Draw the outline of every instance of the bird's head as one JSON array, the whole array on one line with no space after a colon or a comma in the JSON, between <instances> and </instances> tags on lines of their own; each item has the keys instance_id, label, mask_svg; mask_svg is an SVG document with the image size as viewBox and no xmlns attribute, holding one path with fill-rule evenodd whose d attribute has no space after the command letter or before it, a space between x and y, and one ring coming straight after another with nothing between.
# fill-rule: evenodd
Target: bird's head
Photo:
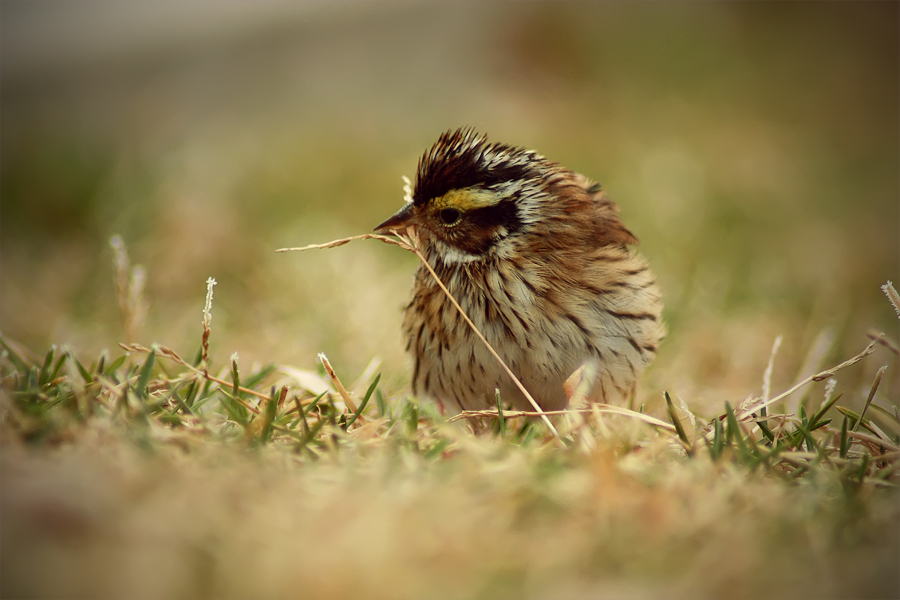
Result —
<instances>
[{"instance_id":1,"label":"bird's head","mask_svg":"<svg viewBox=\"0 0 900 600\"><path fill-rule=\"evenodd\" d=\"M561 168L532 151L499 143L488 143L486 136L468 128L445 132L420 159L411 201L375 229L379 234L414 227L428 248L437 252L445 263L468 263L510 251L512 240L528 232L530 225L537 221L549 199L549 184L560 174Z\"/></svg>"}]
</instances>

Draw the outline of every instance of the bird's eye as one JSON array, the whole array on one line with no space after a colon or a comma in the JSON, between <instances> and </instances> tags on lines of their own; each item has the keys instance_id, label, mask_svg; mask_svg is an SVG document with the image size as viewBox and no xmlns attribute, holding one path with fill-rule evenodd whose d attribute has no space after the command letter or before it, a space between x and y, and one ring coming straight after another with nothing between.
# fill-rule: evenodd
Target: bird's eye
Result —
<instances>
[{"instance_id":1,"label":"bird's eye","mask_svg":"<svg viewBox=\"0 0 900 600\"><path fill-rule=\"evenodd\" d=\"M445 208L440 211L439 214L440 219L444 225L449 226L455 225L460 221L461 217L461 213L458 209L450 208Z\"/></svg>"}]
</instances>

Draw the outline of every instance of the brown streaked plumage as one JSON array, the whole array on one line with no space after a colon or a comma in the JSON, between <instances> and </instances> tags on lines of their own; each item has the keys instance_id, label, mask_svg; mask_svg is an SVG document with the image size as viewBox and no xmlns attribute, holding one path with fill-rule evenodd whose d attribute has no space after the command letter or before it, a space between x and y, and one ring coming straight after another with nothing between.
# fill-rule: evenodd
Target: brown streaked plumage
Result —
<instances>
[{"instance_id":1,"label":"brown streaked plumage","mask_svg":"<svg viewBox=\"0 0 900 600\"><path fill-rule=\"evenodd\" d=\"M527 150L493 142L467 128L445 132L420 161L411 202L375 230L381 232L416 227L425 258L485 337L545 411L562 408L568 403L562 384L580 366L592 360L598 367L598 379L590 397L607 402L625 397L633 390L638 375L651 361L664 334L661 297L645 260L628 247L638 241L619 219L617 208L591 180ZM415 278L412 300L405 310L404 331L414 363L413 392L434 399L451 412L495 407L495 388L500 390L502 400L521 410L532 407L450 303L426 269L420 265Z\"/></svg>"}]
</instances>

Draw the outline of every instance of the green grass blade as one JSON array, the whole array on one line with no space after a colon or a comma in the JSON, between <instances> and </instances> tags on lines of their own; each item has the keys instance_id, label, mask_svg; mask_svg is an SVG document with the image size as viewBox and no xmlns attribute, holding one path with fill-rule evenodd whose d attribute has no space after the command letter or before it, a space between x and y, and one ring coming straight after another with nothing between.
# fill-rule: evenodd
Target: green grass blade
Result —
<instances>
[{"instance_id":1,"label":"green grass blade","mask_svg":"<svg viewBox=\"0 0 900 600\"><path fill-rule=\"evenodd\" d=\"M188 405L192 407L192 409L198 409L211 399L215 395L211 392L212 386L212 382L207 379L202 379L203 383L202 386L198 386L198 390L195 398L193 402ZM200 379L196 380L199 384Z\"/></svg>"},{"instance_id":2,"label":"green grass blade","mask_svg":"<svg viewBox=\"0 0 900 600\"><path fill-rule=\"evenodd\" d=\"M176 410L180 410L185 413L193 416L197 416L197 415L186 402L181 396L176 388L172 390L171 396L175 401L178 406Z\"/></svg>"},{"instance_id":3,"label":"green grass blade","mask_svg":"<svg viewBox=\"0 0 900 600\"><path fill-rule=\"evenodd\" d=\"M409 401L409 412L407 422L407 429L409 434L413 434L418 430L419 414L418 407L413 403Z\"/></svg>"},{"instance_id":4,"label":"green grass blade","mask_svg":"<svg viewBox=\"0 0 900 600\"><path fill-rule=\"evenodd\" d=\"M878 434L869 424L867 419L861 418L861 416L855 412L844 407L838 406L837 409L842 414L850 419L850 423L851 431L856 431L859 425L860 424L872 434L878 436Z\"/></svg>"},{"instance_id":5,"label":"green grass blade","mask_svg":"<svg viewBox=\"0 0 900 600\"><path fill-rule=\"evenodd\" d=\"M806 442L807 450L811 452L818 452L819 450L817 444L811 434L807 412L804 406L800 405L800 413L801 423L796 426L798 431L800 432L804 441Z\"/></svg>"},{"instance_id":6,"label":"green grass blade","mask_svg":"<svg viewBox=\"0 0 900 600\"><path fill-rule=\"evenodd\" d=\"M848 432L848 422L849 418L845 415L842 424L840 437L839 454L840 458L846 458L850 447Z\"/></svg>"},{"instance_id":7,"label":"green grass blade","mask_svg":"<svg viewBox=\"0 0 900 600\"><path fill-rule=\"evenodd\" d=\"M85 384L89 385L93 383L94 379L88 371L77 358L71 352L67 354L68 359L73 362L75 366L78 370Z\"/></svg>"},{"instance_id":8,"label":"green grass blade","mask_svg":"<svg viewBox=\"0 0 900 600\"><path fill-rule=\"evenodd\" d=\"M381 375L379 372L373 380L368 389L356 412L353 415L347 422L347 428L357 420L369 401L375 391L380 380Z\"/></svg>"},{"instance_id":9,"label":"green grass blade","mask_svg":"<svg viewBox=\"0 0 900 600\"><path fill-rule=\"evenodd\" d=\"M127 354L123 354L109 365L105 370L103 374L107 376L113 376L118 369L124 364L127 359L128 355Z\"/></svg>"},{"instance_id":10,"label":"green grass blade","mask_svg":"<svg viewBox=\"0 0 900 600\"><path fill-rule=\"evenodd\" d=\"M52 381L58 377L65 363L68 359L68 352L63 352L58 358L54 367L51 371L49 379Z\"/></svg>"},{"instance_id":11,"label":"green grass blade","mask_svg":"<svg viewBox=\"0 0 900 600\"><path fill-rule=\"evenodd\" d=\"M761 419L756 422L760 429L763 434L770 443L774 444L775 440L775 436L764 419Z\"/></svg>"},{"instance_id":12,"label":"green grass blade","mask_svg":"<svg viewBox=\"0 0 900 600\"><path fill-rule=\"evenodd\" d=\"M883 365L877 372L872 385L859 419L853 429L854 432L857 431L864 418L867 411L868 411L869 407L873 400L879 386L884 373L887 367Z\"/></svg>"},{"instance_id":13,"label":"green grass blade","mask_svg":"<svg viewBox=\"0 0 900 600\"><path fill-rule=\"evenodd\" d=\"M302 425L303 435L308 435L309 431L308 423L306 417L306 413L300 400L299 397L295 396L294 399L297 409L298 416L296 420L291 424L290 428L293 429L299 421Z\"/></svg>"},{"instance_id":14,"label":"green grass blade","mask_svg":"<svg viewBox=\"0 0 900 600\"><path fill-rule=\"evenodd\" d=\"M376 398L377 406L379 413L380 417L388 417L387 409L385 399L381 391L382 390L376 390Z\"/></svg>"},{"instance_id":15,"label":"green grass blade","mask_svg":"<svg viewBox=\"0 0 900 600\"><path fill-rule=\"evenodd\" d=\"M234 400L230 393L224 390L220 390L222 393L223 399L221 405L228 415L231 420L245 428L247 427L248 423L247 417L245 412L238 409L244 407Z\"/></svg>"},{"instance_id":16,"label":"green grass blade","mask_svg":"<svg viewBox=\"0 0 900 600\"><path fill-rule=\"evenodd\" d=\"M423 457L428 460L432 459L439 458L444 450L450 445L450 441L445 439L440 439L435 442L433 446L423 453Z\"/></svg>"},{"instance_id":17,"label":"green grass blade","mask_svg":"<svg viewBox=\"0 0 900 600\"><path fill-rule=\"evenodd\" d=\"M243 382L243 387L250 389L254 389L258 385L264 381L277 367L274 363L267 365L260 370L249 377Z\"/></svg>"},{"instance_id":18,"label":"green grass blade","mask_svg":"<svg viewBox=\"0 0 900 600\"><path fill-rule=\"evenodd\" d=\"M818 409L810 420L810 424L809 427L811 431L820 427L819 423L827 412L829 410L833 407L838 400L842 397L843 393L838 393L827 403Z\"/></svg>"},{"instance_id":19,"label":"green grass blade","mask_svg":"<svg viewBox=\"0 0 900 600\"><path fill-rule=\"evenodd\" d=\"M669 415L676 429L678 436L684 444L689 453L691 452L691 444L682 425L680 420L677 415L674 405L668 392L664 390L664 395L666 402Z\"/></svg>"},{"instance_id":20,"label":"green grass blade","mask_svg":"<svg viewBox=\"0 0 900 600\"><path fill-rule=\"evenodd\" d=\"M864 482L865 477L868 470L870 459L869 454L863 454L862 459L857 471L857 476L860 487Z\"/></svg>"},{"instance_id":21,"label":"green grass blade","mask_svg":"<svg viewBox=\"0 0 900 600\"><path fill-rule=\"evenodd\" d=\"M185 395L184 402L186 406L190 410L193 408L196 398L200 390L199 380L195 378L189 383L187 391Z\"/></svg>"},{"instance_id":22,"label":"green grass blade","mask_svg":"<svg viewBox=\"0 0 900 600\"><path fill-rule=\"evenodd\" d=\"M240 397L240 389L241 385L239 368L236 357L232 357L232 368L231 375L232 373L233 384L232 393L234 397Z\"/></svg>"},{"instance_id":23,"label":"green grass blade","mask_svg":"<svg viewBox=\"0 0 900 600\"><path fill-rule=\"evenodd\" d=\"M310 413L326 395L328 391L323 392L314 399L307 408L305 412L306 415L310 414Z\"/></svg>"},{"instance_id":24,"label":"green grass blade","mask_svg":"<svg viewBox=\"0 0 900 600\"><path fill-rule=\"evenodd\" d=\"M825 419L825 420L817 422L815 426L809 428L810 433L811 432L817 430L826 426L831 423L834 419Z\"/></svg>"},{"instance_id":25,"label":"green grass blade","mask_svg":"<svg viewBox=\"0 0 900 600\"><path fill-rule=\"evenodd\" d=\"M324 419L319 419L313 427L311 427L308 433L299 441L294 446L294 451L299 453L301 451L315 438L326 422Z\"/></svg>"},{"instance_id":26,"label":"green grass blade","mask_svg":"<svg viewBox=\"0 0 900 600\"><path fill-rule=\"evenodd\" d=\"M249 423L252 419L245 407L236 400L242 397L240 390L241 385L240 374L236 356L232 356L232 368L231 373L233 382L231 395L226 395L228 402L231 406L232 412L240 415L239 422L243 425Z\"/></svg>"},{"instance_id":27,"label":"green grass blade","mask_svg":"<svg viewBox=\"0 0 900 600\"><path fill-rule=\"evenodd\" d=\"M107 350L103 350L95 363L92 364L89 372L91 373L102 374L106 364L108 360L108 355L106 351Z\"/></svg>"},{"instance_id":28,"label":"green grass blade","mask_svg":"<svg viewBox=\"0 0 900 600\"><path fill-rule=\"evenodd\" d=\"M722 421L720 418L715 418L713 423L714 429L714 436L712 444L709 447L712 460L717 460L722 455L725 446L725 442Z\"/></svg>"},{"instance_id":29,"label":"green grass blade","mask_svg":"<svg viewBox=\"0 0 900 600\"><path fill-rule=\"evenodd\" d=\"M49 382L51 378L51 370L55 356L56 350L56 346L52 345L46 355L39 372L38 384L42 386Z\"/></svg>"},{"instance_id":30,"label":"green grass blade","mask_svg":"<svg viewBox=\"0 0 900 600\"><path fill-rule=\"evenodd\" d=\"M271 439L272 431L272 425L275 420L280 400L286 393L287 389L283 387L278 397L276 397L274 386L271 391L270 398L265 404L265 408L263 416L263 425L260 432L259 441L264 444Z\"/></svg>"},{"instance_id":31,"label":"green grass blade","mask_svg":"<svg viewBox=\"0 0 900 600\"><path fill-rule=\"evenodd\" d=\"M149 383L152 373L155 361L155 348L151 350L151 351L141 369L137 384L134 388L135 395L139 398L144 398L145 396L147 384Z\"/></svg>"},{"instance_id":32,"label":"green grass blade","mask_svg":"<svg viewBox=\"0 0 900 600\"><path fill-rule=\"evenodd\" d=\"M0 346L5 350L10 361L18 372L24 373L28 371L29 367L29 362L24 359L15 351L10 347L2 336L0 336Z\"/></svg>"},{"instance_id":33,"label":"green grass blade","mask_svg":"<svg viewBox=\"0 0 900 600\"><path fill-rule=\"evenodd\" d=\"M726 401L725 406L729 440L733 439L735 441L741 456L747 459L754 458L754 453L750 451L746 441L744 440L743 431L738 422L730 403Z\"/></svg>"},{"instance_id":34,"label":"green grass blade","mask_svg":"<svg viewBox=\"0 0 900 600\"><path fill-rule=\"evenodd\" d=\"M516 440L519 444L524 446L533 439L534 432L529 430L533 429L532 428L532 422L524 419L524 422L517 432L516 435Z\"/></svg>"},{"instance_id":35,"label":"green grass blade","mask_svg":"<svg viewBox=\"0 0 900 600\"><path fill-rule=\"evenodd\" d=\"M506 421L503 413L503 409L499 389L495 387L495 402L497 407L498 413L498 432L501 437L505 436L506 430Z\"/></svg>"}]
</instances>

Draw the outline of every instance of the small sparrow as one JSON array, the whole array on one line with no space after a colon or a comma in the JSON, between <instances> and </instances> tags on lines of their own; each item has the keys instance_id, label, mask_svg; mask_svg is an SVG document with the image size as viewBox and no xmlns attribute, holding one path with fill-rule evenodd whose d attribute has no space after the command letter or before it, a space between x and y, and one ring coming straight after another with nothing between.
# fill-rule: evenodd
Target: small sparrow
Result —
<instances>
[{"instance_id":1,"label":"small sparrow","mask_svg":"<svg viewBox=\"0 0 900 600\"><path fill-rule=\"evenodd\" d=\"M420 159L411 201L374 230L382 234L414 228L423 255L461 307L544 411L562 409L569 403L563 384L580 366L594 362L596 376L588 396L591 401L610 402L633 394L638 375L653 359L664 334L661 296L646 260L629 247L639 241L619 219L617 207L606 196L600 185L529 150L500 143L489 143L486 137L468 128L445 132ZM496 408L496 389L503 403L525 411L533 407L451 303L422 264L415 275L411 303L406 307L403 329L413 361L412 392L433 399L448 413Z\"/></svg>"}]
</instances>

